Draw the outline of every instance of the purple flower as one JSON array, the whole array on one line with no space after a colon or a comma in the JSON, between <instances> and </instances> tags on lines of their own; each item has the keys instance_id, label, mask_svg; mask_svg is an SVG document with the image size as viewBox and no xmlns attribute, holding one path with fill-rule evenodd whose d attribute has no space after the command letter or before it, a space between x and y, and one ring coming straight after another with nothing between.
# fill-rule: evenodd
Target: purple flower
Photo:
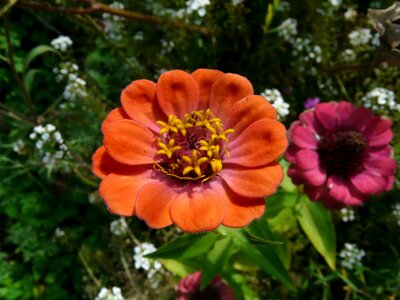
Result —
<instances>
[{"instance_id":1,"label":"purple flower","mask_svg":"<svg viewBox=\"0 0 400 300\"><path fill-rule=\"evenodd\" d=\"M321 100L317 97L313 98L307 98L307 99L304 106L306 108L304 109L308 109L312 108L317 105L320 101Z\"/></svg>"},{"instance_id":2,"label":"purple flower","mask_svg":"<svg viewBox=\"0 0 400 300\"><path fill-rule=\"evenodd\" d=\"M196 272L180 280L178 287L178 295L177 300L194 300L198 299L227 300L234 300L233 290L224 282L220 276L215 277L203 291L200 291L201 272Z\"/></svg>"}]
</instances>

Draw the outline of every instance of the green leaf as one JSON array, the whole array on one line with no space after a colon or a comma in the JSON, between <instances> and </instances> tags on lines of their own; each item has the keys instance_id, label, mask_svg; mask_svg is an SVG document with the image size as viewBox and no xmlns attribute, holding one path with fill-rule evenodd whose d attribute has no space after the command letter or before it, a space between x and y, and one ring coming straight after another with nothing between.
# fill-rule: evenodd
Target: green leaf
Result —
<instances>
[{"instance_id":1,"label":"green leaf","mask_svg":"<svg viewBox=\"0 0 400 300\"><path fill-rule=\"evenodd\" d=\"M260 245L256 246L248 244L247 246L242 248L242 253L250 259L262 269L266 273L271 275L275 277L288 287L290 290L295 288L283 264L280 259L274 251L271 246L267 245Z\"/></svg>"},{"instance_id":2,"label":"green leaf","mask_svg":"<svg viewBox=\"0 0 400 300\"><path fill-rule=\"evenodd\" d=\"M325 209L321 203L310 201L306 195L303 195L300 200L298 211L296 216L299 222L301 227L317 251L322 255L329 266L333 270L335 270L336 258L336 241L335 230L330 213Z\"/></svg>"},{"instance_id":3,"label":"green leaf","mask_svg":"<svg viewBox=\"0 0 400 300\"><path fill-rule=\"evenodd\" d=\"M200 288L202 291L216 275L220 273L223 268L225 263L229 257L229 253L232 245L232 241L230 237L226 237L216 242L214 248L207 254L204 266L202 269L202 275L201 279Z\"/></svg>"},{"instance_id":4,"label":"green leaf","mask_svg":"<svg viewBox=\"0 0 400 300\"><path fill-rule=\"evenodd\" d=\"M24 84L29 94L30 95L31 95L34 78L39 74L46 74L43 70L35 69L31 69L25 74L24 79Z\"/></svg>"},{"instance_id":5,"label":"green leaf","mask_svg":"<svg viewBox=\"0 0 400 300\"><path fill-rule=\"evenodd\" d=\"M284 191L291 192L295 193L297 190L297 186L293 184L293 183L290 177L288 176L287 175L287 171L289 167L289 162L284 159L281 159L279 162L281 165L284 171L285 176L280 186Z\"/></svg>"},{"instance_id":6,"label":"green leaf","mask_svg":"<svg viewBox=\"0 0 400 300\"><path fill-rule=\"evenodd\" d=\"M222 272L223 277L227 282L230 287L234 290L234 299L237 300L252 300L257 299L257 296L253 289L247 284L247 280L245 276L239 273L238 273L231 269L232 270Z\"/></svg>"},{"instance_id":7,"label":"green leaf","mask_svg":"<svg viewBox=\"0 0 400 300\"><path fill-rule=\"evenodd\" d=\"M294 193L284 192L281 191L271 197L268 197L266 201L266 211L264 215L264 218L268 220L274 218L280 214L285 209L289 208L291 209L295 207L297 202L298 202L298 193Z\"/></svg>"},{"instance_id":8,"label":"green leaf","mask_svg":"<svg viewBox=\"0 0 400 300\"><path fill-rule=\"evenodd\" d=\"M57 50L50 46L46 45L39 45L32 49L27 55L25 59L24 70L25 71L28 69L29 65L35 58L48 52L51 52L60 55L60 54Z\"/></svg>"},{"instance_id":9,"label":"green leaf","mask_svg":"<svg viewBox=\"0 0 400 300\"><path fill-rule=\"evenodd\" d=\"M146 257L153 258L172 258L180 260L184 260L206 254L211 250L215 243L220 237L219 235L213 232L209 232L211 233L196 235L187 235L183 236L172 242L161 247L156 251L150 254L146 255Z\"/></svg>"},{"instance_id":10,"label":"green leaf","mask_svg":"<svg viewBox=\"0 0 400 300\"><path fill-rule=\"evenodd\" d=\"M161 260L160 260L163 265L164 269L165 268L172 273L177 275L182 278L186 276L194 271L190 267L185 264L173 259L163 259Z\"/></svg>"}]
</instances>

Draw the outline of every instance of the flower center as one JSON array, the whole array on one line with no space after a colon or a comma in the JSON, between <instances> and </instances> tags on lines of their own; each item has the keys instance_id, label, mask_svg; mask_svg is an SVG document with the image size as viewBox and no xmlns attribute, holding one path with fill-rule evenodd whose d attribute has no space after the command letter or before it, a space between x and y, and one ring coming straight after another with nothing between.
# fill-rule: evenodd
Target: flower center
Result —
<instances>
[{"instance_id":1,"label":"flower center","mask_svg":"<svg viewBox=\"0 0 400 300\"><path fill-rule=\"evenodd\" d=\"M335 174L333 175L346 176L357 171L362 165L366 154L367 142L363 135L359 132L354 130L346 130L342 129L338 131L330 134L321 139L318 146L318 151L320 155L320 160L322 165L327 171L329 175Z\"/></svg>"},{"instance_id":2,"label":"flower center","mask_svg":"<svg viewBox=\"0 0 400 300\"><path fill-rule=\"evenodd\" d=\"M175 177L179 179L197 181L195 180L207 181L222 170L222 160L225 154L229 155L228 148L229 140L226 135L235 131L231 129L224 130L223 125L220 119L215 117L209 109L202 111L194 111L185 115L182 119L170 114L167 121L156 121L161 127L159 132L160 136L157 140L159 148L158 153L161 159L159 162L155 162L154 165L167 175Z\"/></svg>"}]
</instances>

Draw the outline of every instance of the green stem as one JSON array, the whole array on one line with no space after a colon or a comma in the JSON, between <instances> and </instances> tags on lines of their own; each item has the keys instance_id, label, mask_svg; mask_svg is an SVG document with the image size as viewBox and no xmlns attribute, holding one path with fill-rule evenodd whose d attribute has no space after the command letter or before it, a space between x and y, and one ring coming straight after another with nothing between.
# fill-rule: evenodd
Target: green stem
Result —
<instances>
[{"instance_id":1,"label":"green stem","mask_svg":"<svg viewBox=\"0 0 400 300\"><path fill-rule=\"evenodd\" d=\"M78 255L85 269L90 277L98 288L101 288L101 283L95 276L93 272L83 255L81 251L78 251Z\"/></svg>"},{"instance_id":2,"label":"green stem","mask_svg":"<svg viewBox=\"0 0 400 300\"><path fill-rule=\"evenodd\" d=\"M16 4L18 0L9 0L7 4L1 9L0 13L0 17L2 17Z\"/></svg>"}]
</instances>

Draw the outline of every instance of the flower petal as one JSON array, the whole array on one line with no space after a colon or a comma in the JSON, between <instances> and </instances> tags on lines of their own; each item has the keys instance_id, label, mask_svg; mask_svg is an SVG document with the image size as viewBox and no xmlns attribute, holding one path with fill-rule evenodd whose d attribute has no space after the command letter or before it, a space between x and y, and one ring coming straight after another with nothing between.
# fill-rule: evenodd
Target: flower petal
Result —
<instances>
[{"instance_id":1,"label":"flower petal","mask_svg":"<svg viewBox=\"0 0 400 300\"><path fill-rule=\"evenodd\" d=\"M315 111L313 108L312 110L308 110L300 114L299 119L304 127L314 134L322 135L325 129L323 127L318 121L315 116Z\"/></svg>"},{"instance_id":2,"label":"flower petal","mask_svg":"<svg viewBox=\"0 0 400 300\"><path fill-rule=\"evenodd\" d=\"M158 105L158 103L156 100L156 85L154 82L147 80L136 80L130 84L122 91L121 98L121 102L123 107L126 112L130 117L132 119L146 127L151 129L157 133L159 129L155 122L158 120L163 120L167 118L162 112Z\"/></svg>"},{"instance_id":3,"label":"flower petal","mask_svg":"<svg viewBox=\"0 0 400 300\"><path fill-rule=\"evenodd\" d=\"M341 202L345 205L356 206L363 204L365 201L365 196L360 193L354 189L348 181L341 178L337 176L332 176L327 179L327 184L329 191L329 195Z\"/></svg>"},{"instance_id":4,"label":"flower petal","mask_svg":"<svg viewBox=\"0 0 400 300\"><path fill-rule=\"evenodd\" d=\"M327 103L322 103L318 104L315 108L315 115L318 120L323 126L325 128L330 131L335 129L337 126L337 118L336 111L338 104L339 103L334 102L331 102Z\"/></svg>"},{"instance_id":5,"label":"flower petal","mask_svg":"<svg viewBox=\"0 0 400 300\"><path fill-rule=\"evenodd\" d=\"M326 181L327 177L326 171L319 165L317 167L310 170L304 170L302 173L302 177L304 178L305 182L315 186L319 186L323 184Z\"/></svg>"},{"instance_id":6,"label":"flower petal","mask_svg":"<svg viewBox=\"0 0 400 300\"><path fill-rule=\"evenodd\" d=\"M363 107L357 107L359 108L355 108L349 117L346 122L342 119L342 126L347 126L351 128L355 129L361 132L362 132L370 119L371 119L372 115L371 111Z\"/></svg>"},{"instance_id":7,"label":"flower petal","mask_svg":"<svg viewBox=\"0 0 400 300\"><path fill-rule=\"evenodd\" d=\"M288 144L285 127L280 123L274 120L268 119L264 119L256 122L251 125L238 137L229 144L229 149L231 157L224 159L224 163L231 163L241 165L248 167L256 167L265 165L271 163L283 154Z\"/></svg>"},{"instance_id":8,"label":"flower petal","mask_svg":"<svg viewBox=\"0 0 400 300\"><path fill-rule=\"evenodd\" d=\"M103 134L105 133L110 124L116 121L124 119L129 119L129 117L122 107L119 107L109 112L107 116L103 122L101 126L101 130Z\"/></svg>"},{"instance_id":9,"label":"flower petal","mask_svg":"<svg viewBox=\"0 0 400 300\"><path fill-rule=\"evenodd\" d=\"M92 157L92 172L97 176L102 179L111 173L114 173L122 175L128 175L135 172L136 168L119 162L113 159L107 152L104 146L100 146L95 152Z\"/></svg>"},{"instance_id":10,"label":"flower petal","mask_svg":"<svg viewBox=\"0 0 400 300\"><path fill-rule=\"evenodd\" d=\"M316 149L318 145L318 142L315 135L309 130L300 125L296 126L295 126L290 129L290 136L291 142L301 148L314 149Z\"/></svg>"},{"instance_id":11,"label":"flower petal","mask_svg":"<svg viewBox=\"0 0 400 300\"><path fill-rule=\"evenodd\" d=\"M222 224L226 226L238 228L246 226L251 222L256 219L261 217L265 210L265 202L264 198L250 198L236 194L224 183L219 181L217 179L210 182L210 184L214 191L224 199L227 204L227 209L225 217L223 220Z\"/></svg>"},{"instance_id":12,"label":"flower petal","mask_svg":"<svg viewBox=\"0 0 400 300\"><path fill-rule=\"evenodd\" d=\"M137 196L136 203L136 214L139 218L144 220L149 227L157 229L162 228L168 226L172 224L172 220L170 216L170 207L177 194L175 192L167 183L171 183L168 181L163 182L161 181L155 181L147 184L141 188Z\"/></svg>"},{"instance_id":13,"label":"flower petal","mask_svg":"<svg viewBox=\"0 0 400 300\"><path fill-rule=\"evenodd\" d=\"M221 76L215 83L212 87L211 92L209 105L210 104L211 111L212 111L216 117L221 118L223 123L226 123L228 116L229 109L233 106L233 104L247 96L252 95L254 92L253 88L251 84L245 77L236 74L228 73Z\"/></svg>"},{"instance_id":14,"label":"flower petal","mask_svg":"<svg viewBox=\"0 0 400 300\"><path fill-rule=\"evenodd\" d=\"M275 120L277 115L275 109L261 96L255 95L251 95L235 103L229 111L227 124L225 124L225 128L232 128L236 131L229 136L231 139L235 136L239 135L248 127L253 123L259 120L264 119L271 119Z\"/></svg>"},{"instance_id":15,"label":"flower petal","mask_svg":"<svg viewBox=\"0 0 400 300\"><path fill-rule=\"evenodd\" d=\"M138 168L136 174L127 176L115 174L110 174L104 178L99 187L99 193L105 202L110 212L116 214L124 216L131 216L135 215L135 201L137 193L142 186L152 180L151 177L152 170L142 168Z\"/></svg>"},{"instance_id":16,"label":"flower petal","mask_svg":"<svg viewBox=\"0 0 400 300\"><path fill-rule=\"evenodd\" d=\"M216 81L216 80L225 73L222 72L217 70L207 69L199 69L197 70L191 74L196 81L198 85L199 91L199 103L197 109L198 110L204 110L208 108L209 106L209 100L212 86Z\"/></svg>"},{"instance_id":17,"label":"flower petal","mask_svg":"<svg viewBox=\"0 0 400 300\"><path fill-rule=\"evenodd\" d=\"M391 121L388 119L384 119L379 116L372 117L363 132L363 134L368 138L368 145L371 147L383 146L389 144L393 137L391 129Z\"/></svg>"},{"instance_id":18,"label":"flower petal","mask_svg":"<svg viewBox=\"0 0 400 300\"><path fill-rule=\"evenodd\" d=\"M154 158L156 154L156 147L154 147L154 138L153 134L150 130L131 120L119 120L110 124L105 134L104 143L108 153L116 160L122 163L132 165L151 164L154 162Z\"/></svg>"},{"instance_id":19,"label":"flower petal","mask_svg":"<svg viewBox=\"0 0 400 300\"><path fill-rule=\"evenodd\" d=\"M164 113L168 116L171 114L181 118L187 113L189 113L197 109L199 100L199 92L197 83L191 75L181 70L173 70L162 74L159 78L157 84L157 90L156 88L158 102Z\"/></svg>"},{"instance_id":20,"label":"flower petal","mask_svg":"<svg viewBox=\"0 0 400 300\"><path fill-rule=\"evenodd\" d=\"M293 164L296 164L296 156L297 152L299 152L302 148L299 147L292 143L293 144L289 144L288 148L285 154L285 159L289 162Z\"/></svg>"},{"instance_id":21,"label":"flower petal","mask_svg":"<svg viewBox=\"0 0 400 300\"><path fill-rule=\"evenodd\" d=\"M337 114L338 122L338 126L348 126L352 124L352 114L355 109L355 108L351 103L344 101L340 101L337 107Z\"/></svg>"},{"instance_id":22,"label":"flower petal","mask_svg":"<svg viewBox=\"0 0 400 300\"><path fill-rule=\"evenodd\" d=\"M386 179L382 176L381 175L368 170L369 171L365 170L363 171L350 177L350 180L353 186L360 192L369 195L376 194L384 191L386 187Z\"/></svg>"},{"instance_id":23,"label":"flower petal","mask_svg":"<svg viewBox=\"0 0 400 300\"><path fill-rule=\"evenodd\" d=\"M231 190L240 195L248 197L262 197L271 195L276 193L277 189L283 178L283 171L281 166L277 163L273 162L271 164L257 168L246 168L235 166L228 167L222 170L219 175L223 178Z\"/></svg>"},{"instance_id":24,"label":"flower petal","mask_svg":"<svg viewBox=\"0 0 400 300\"><path fill-rule=\"evenodd\" d=\"M202 190L187 190L178 195L170 208L170 214L173 221L178 227L184 231L191 232L195 232L210 231L216 229L222 222L226 214L226 203L219 195L208 186L203 188Z\"/></svg>"},{"instance_id":25,"label":"flower petal","mask_svg":"<svg viewBox=\"0 0 400 300\"><path fill-rule=\"evenodd\" d=\"M295 156L295 160L298 167L302 169L307 170L313 169L317 167L319 163L319 155L316 151L308 149L303 149L299 151L298 151Z\"/></svg>"}]
</instances>

